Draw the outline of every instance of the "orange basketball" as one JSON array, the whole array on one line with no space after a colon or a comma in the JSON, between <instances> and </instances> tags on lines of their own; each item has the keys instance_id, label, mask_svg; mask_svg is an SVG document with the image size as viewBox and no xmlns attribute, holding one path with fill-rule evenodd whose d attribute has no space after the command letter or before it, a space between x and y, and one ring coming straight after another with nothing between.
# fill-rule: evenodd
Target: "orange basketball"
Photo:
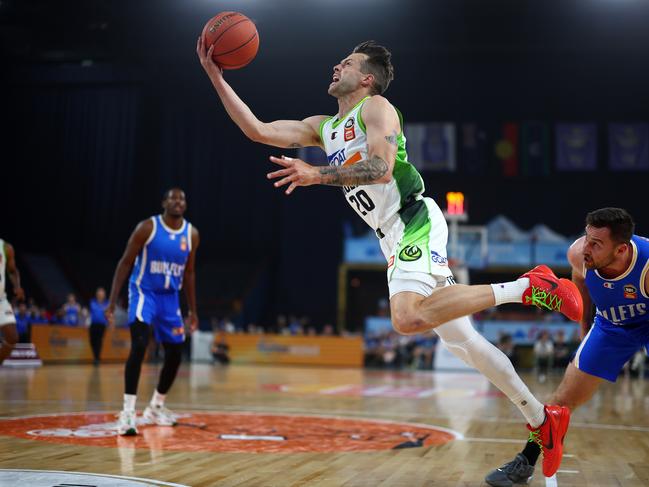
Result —
<instances>
[{"instance_id":1,"label":"orange basketball","mask_svg":"<svg viewBox=\"0 0 649 487\"><path fill-rule=\"evenodd\" d=\"M223 69L238 69L250 63L256 55L259 47L259 36L255 25L251 20L241 13L228 11L219 13L208 21L203 30L202 35L207 48L214 44L212 59Z\"/></svg>"}]
</instances>

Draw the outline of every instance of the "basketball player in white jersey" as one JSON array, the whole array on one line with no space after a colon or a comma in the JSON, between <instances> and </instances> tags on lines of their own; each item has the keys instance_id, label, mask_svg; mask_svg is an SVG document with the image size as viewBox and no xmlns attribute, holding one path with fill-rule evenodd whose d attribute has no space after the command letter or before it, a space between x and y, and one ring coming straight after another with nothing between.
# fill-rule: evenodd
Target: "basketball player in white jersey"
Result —
<instances>
[{"instance_id":1,"label":"basketball player in white jersey","mask_svg":"<svg viewBox=\"0 0 649 487\"><path fill-rule=\"evenodd\" d=\"M473 286L455 285L447 260L446 248L448 232L443 214L432 199L423 197L423 180L415 168L408 162L400 113L382 95L394 76L389 51L371 41L362 43L334 67L328 93L338 100L338 111L334 116L316 115L298 121L280 120L269 123L260 121L223 78L222 71L211 59L213 47L206 46L199 36L196 53L229 115L250 140L277 147L319 146L327 153L329 167L316 167L296 158L270 157L271 161L283 168L266 175L278 187L287 186L286 195L291 194L297 187L321 184L341 187L348 202L363 220L375 231L386 259L392 322L396 331L403 334L416 334L434 329L446 346L457 356L480 371L515 403L531 425L543 437L563 438L569 422L569 411L565 408L543 405L533 397L505 355L475 331L468 315L495 305L515 302L560 311L577 322L582 316L583 306L578 289L568 279L558 279L546 266L539 266L515 281L501 284ZM562 442L556 441L551 449L544 450L544 472L556 471L562 455Z\"/></svg>"},{"instance_id":2,"label":"basketball player in white jersey","mask_svg":"<svg viewBox=\"0 0 649 487\"><path fill-rule=\"evenodd\" d=\"M0 329L2 336L2 341L0 345L0 365L8 357L18 340L18 336L15 317L13 310L7 298L5 282L7 274L12 282L15 297L21 301L25 298L23 290L20 283L20 275L15 262L15 255L13 247L7 242L0 239Z\"/></svg>"}]
</instances>

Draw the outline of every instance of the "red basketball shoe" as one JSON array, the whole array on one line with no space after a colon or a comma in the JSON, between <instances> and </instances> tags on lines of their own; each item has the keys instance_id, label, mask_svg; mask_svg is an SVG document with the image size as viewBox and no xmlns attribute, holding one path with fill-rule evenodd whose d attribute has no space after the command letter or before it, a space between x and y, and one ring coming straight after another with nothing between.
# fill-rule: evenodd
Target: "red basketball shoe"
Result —
<instances>
[{"instance_id":1,"label":"red basketball shoe","mask_svg":"<svg viewBox=\"0 0 649 487\"><path fill-rule=\"evenodd\" d=\"M540 427L533 429L528 423L527 427L530 431L530 441L536 442L539 446L543 454L543 473L546 477L550 477L554 475L560 466L563 454L563 443L569 425L570 417L570 411L567 407L561 406L551 406L545 405L544 409L546 417L544 422Z\"/></svg>"},{"instance_id":2,"label":"red basketball shoe","mask_svg":"<svg viewBox=\"0 0 649 487\"><path fill-rule=\"evenodd\" d=\"M573 321L578 322L582 319L583 313L583 302L581 294L576 286L571 280L563 278L557 278L551 269L544 265L539 265L521 276L529 278L531 284L523 294L523 305L533 305L539 308L560 312Z\"/></svg>"}]
</instances>

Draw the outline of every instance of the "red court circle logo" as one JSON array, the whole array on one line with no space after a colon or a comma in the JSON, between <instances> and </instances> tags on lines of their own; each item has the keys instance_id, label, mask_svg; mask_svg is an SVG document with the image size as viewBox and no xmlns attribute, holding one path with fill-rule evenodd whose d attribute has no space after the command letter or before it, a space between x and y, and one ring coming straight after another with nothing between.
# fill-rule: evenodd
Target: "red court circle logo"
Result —
<instances>
[{"instance_id":1,"label":"red court circle logo","mask_svg":"<svg viewBox=\"0 0 649 487\"><path fill-rule=\"evenodd\" d=\"M193 412L180 414L175 428L152 425L139 416L137 423L139 434L133 437L116 436L116 418L114 413L97 412L93 413L76 413L25 417L0 420L0 435L61 444L105 447L138 448L167 451L273 453L373 451L441 445L461 437L458 432L431 425L364 419L304 415L208 412Z\"/></svg>"}]
</instances>

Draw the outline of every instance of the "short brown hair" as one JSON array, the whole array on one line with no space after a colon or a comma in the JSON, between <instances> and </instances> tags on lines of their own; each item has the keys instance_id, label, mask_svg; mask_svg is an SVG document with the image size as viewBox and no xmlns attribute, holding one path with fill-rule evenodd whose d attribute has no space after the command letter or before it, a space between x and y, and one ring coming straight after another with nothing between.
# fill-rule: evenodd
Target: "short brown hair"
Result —
<instances>
[{"instance_id":1,"label":"short brown hair","mask_svg":"<svg viewBox=\"0 0 649 487\"><path fill-rule=\"evenodd\" d=\"M369 57L362 63L361 67L363 72L374 76L374 82L372 88L372 94L381 94L385 92L394 77L394 69L391 60L391 52L383 46L377 44L372 40L361 43L354 48L353 53L360 53L365 54Z\"/></svg>"},{"instance_id":2,"label":"short brown hair","mask_svg":"<svg viewBox=\"0 0 649 487\"><path fill-rule=\"evenodd\" d=\"M622 208L608 207L595 210L587 214L586 219L586 225L597 228L601 228L605 227L609 229L613 240L620 243L629 243L634 232L635 228L635 224L630 214Z\"/></svg>"}]
</instances>

